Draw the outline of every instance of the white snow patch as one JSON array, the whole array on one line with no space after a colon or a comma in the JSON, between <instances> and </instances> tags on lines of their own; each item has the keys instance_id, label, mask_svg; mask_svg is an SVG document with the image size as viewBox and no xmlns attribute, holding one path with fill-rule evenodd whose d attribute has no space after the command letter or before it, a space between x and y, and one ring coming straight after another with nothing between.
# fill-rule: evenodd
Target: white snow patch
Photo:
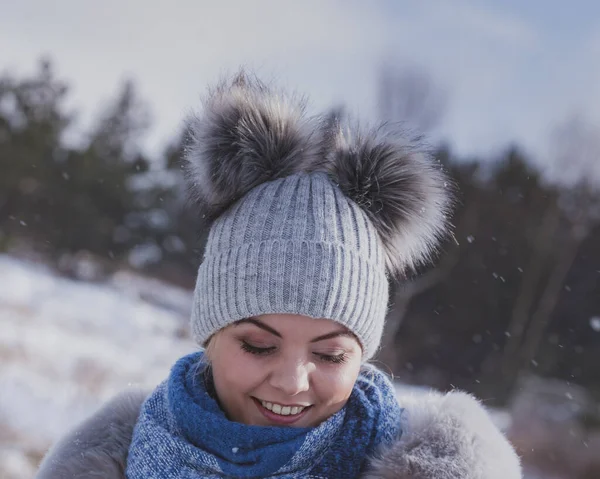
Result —
<instances>
[{"instance_id":1,"label":"white snow patch","mask_svg":"<svg viewBox=\"0 0 600 479\"><path fill-rule=\"evenodd\" d=\"M105 284L87 284L59 277L46 268L0 254L0 427L0 477L32 477L31 457L40 457L52 442L118 392L133 385L150 389L166 378L173 363L180 357L199 348L186 335L191 304L191 292L139 277L130 273L117 275Z\"/></svg>"}]
</instances>

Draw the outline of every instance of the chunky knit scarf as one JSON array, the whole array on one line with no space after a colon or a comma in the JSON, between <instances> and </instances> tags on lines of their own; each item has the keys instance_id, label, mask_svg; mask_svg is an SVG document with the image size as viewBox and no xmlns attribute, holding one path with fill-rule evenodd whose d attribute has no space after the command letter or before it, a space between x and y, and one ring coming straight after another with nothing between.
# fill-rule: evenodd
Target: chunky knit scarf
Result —
<instances>
[{"instance_id":1,"label":"chunky knit scarf","mask_svg":"<svg viewBox=\"0 0 600 479\"><path fill-rule=\"evenodd\" d=\"M198 363L202 361L202 353L195 353L179 360L174 366L168 379L149 396L142 407L134 433L128 456L127 475L128 479L177 478L277 478L282 479L303 477L315 479L328 478L357 478L368 464L368 458L380 444L389 444L400 436L400 411L391 383L381 372L369 367L361 373L346 405L343 409L315 428L275 427L248 426L228 420L210 392L210 385L198 371Z\"/></svg>"}]
</instances>

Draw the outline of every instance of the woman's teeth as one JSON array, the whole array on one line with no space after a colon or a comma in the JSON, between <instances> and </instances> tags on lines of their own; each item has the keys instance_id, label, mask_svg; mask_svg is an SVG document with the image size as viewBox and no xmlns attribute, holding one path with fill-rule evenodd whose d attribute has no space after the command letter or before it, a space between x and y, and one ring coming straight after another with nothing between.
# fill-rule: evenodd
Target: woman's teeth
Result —
<instances>
[{"instance_id":1,"label":"woman's teeth","mask_svg":"<svg viewBox=\"0 0 600 479\"><path fill-rule=\"evenodd\" d=\"M285 416L298 414L306 408L301 406L297 407L283 406L264 401L261 401L262 406L267 409L277 414Z\"/></svg>"}]
</instances>

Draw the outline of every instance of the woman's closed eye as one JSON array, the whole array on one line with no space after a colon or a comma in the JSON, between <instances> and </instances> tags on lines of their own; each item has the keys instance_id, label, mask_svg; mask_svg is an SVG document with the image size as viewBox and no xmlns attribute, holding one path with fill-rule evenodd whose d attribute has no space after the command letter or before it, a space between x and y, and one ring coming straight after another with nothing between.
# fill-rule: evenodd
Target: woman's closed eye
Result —
<instances>
[{"instance_id":1,"label":"woman's closed eye","mask_svg":"<svg viewBox=\"0 0 600 479\"><path fill-rule=\"evenodd\" d=\"M340 364L344 363L347 359L347 355L344 351L340 353L336 354L312 353L314 354L321 360L327 362L335 364Z\"/></svg>"},{"instance_id":2,"label":"woman's closed eye","mask_svg":"<svg viewBox=\"0 0 600 479\"><path fill-rule=\"evenodd\" d=\"M240 343L242 350L248 353L259 356L264 356L269 355L275 352L277 348L276 346L260 346L254 345L243 339ZM313 354L318 360L329 363L338 364L344 363L347 359L347 352L325 353L314 352Z\"/></svg>"},{"instance_id":3,"label":"woman's closed eye","mask_svg":"<svg viewBox=\"0 0 600 479\"><path fill-rule=\"evenodd\" d=\"M253 345L246 341L241 341L241 346L242 350L251 354L257 355L261 356L266 355L273 353L277 348L274 346L265 347Z\"/></svg>"}]
</instances>

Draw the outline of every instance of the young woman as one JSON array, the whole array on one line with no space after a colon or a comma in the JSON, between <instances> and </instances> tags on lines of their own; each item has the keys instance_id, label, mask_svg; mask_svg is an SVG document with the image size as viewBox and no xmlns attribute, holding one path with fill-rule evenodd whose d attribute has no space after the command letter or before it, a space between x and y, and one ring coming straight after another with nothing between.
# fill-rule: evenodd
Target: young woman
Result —
<instances>
[{"instance_id":1,"label":"young woman","mask_svg":"<svg viewBox=\"0 0 600 479\"><path fill-rule=\"evenodd\" d=\"M445 177L427 155L395 135L349 129L332 116L319 123L305 117L302 104L243 74L209 92L203 113L190 121L186 166L202 212L212 223L195 290L191 324L194 337L204 349L179 360L163 383L150 394L135 392L119 396L57 444L43 461L37 478L299 478L513 479L521 477L518 457L476 400L462 393L398 399L389 378L368 364L380 345L388 299L388 279L427 261L447 231L451 197Z\"/></svg>"}]
</instances>

